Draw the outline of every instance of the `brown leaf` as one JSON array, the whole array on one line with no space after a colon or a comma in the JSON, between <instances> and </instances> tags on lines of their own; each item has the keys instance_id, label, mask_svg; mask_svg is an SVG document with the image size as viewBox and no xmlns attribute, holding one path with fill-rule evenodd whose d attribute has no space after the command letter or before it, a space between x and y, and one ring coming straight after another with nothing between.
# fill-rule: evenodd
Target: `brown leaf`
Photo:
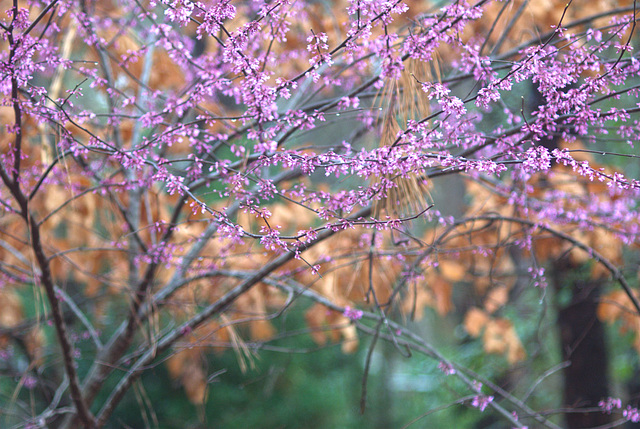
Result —
<instances>
[{"instance_id":1,"label":"brown leaf","mask_svg":"<svg viewBox=\"0 0 640 429\"><path fill-rule=\"evenodd\" d=\"M265 341L271 339L275 334L275 329L269 321L265 320L256 320L250 322L250 332L252 340L261 341Z\"/></svg>"},{"instance_id":2,"label":"brown leaf","mask_svg":"<svg viewBox=\"0 0 640 429\"><path fill-rule=\"evenodd\" d=\"M206 398L207 384L206 375L202 367L203 364L199 349L185 349L173 355L167 360L166 365L170 376L181 383L189 400L194 404L203 404Z\"/></svg>"},{"instance_id":3,"label":"brown leaf","mask_svg":"<svg viewBox=\"0 0 640 429\"><path fill-rule=\"evenodd\" d=\"M39 367L44 364L44 354L45 336L42 328L35 326L27 333L24 339L25 347L33 365Z\"/></svg>"},{"instance_id":4,"label":"brown leaf","mask_svg":"<svg viewBox=\"0 0 640 429\"><path fill-rule=\"evenodd\" d=\"M465 329L472 337L477 338L489 320L489 317L486 312L476 307L471 307L468 311L465 316L464 320L463 325Z\"/></svg>"},{"instance_id":5,"label":"brown leaf","mask_svg":"<svg viewBox=\"0 0 640 429\"><path fill-rule=\"evenodd\" d=\"M200 405L204 403L206 399L207 384L206 375L203 370L201 364L194 362L183 368L183 372L181 380L188 398L193 404Z\"/></svg>"},{"instance_id":6,"label":"brown leaf","mask_svg":"<svg viewBox=\"0 0 640 429\"><path fill-rule=\"evenodd\" d=\"M420 320L424 315L424 307L433 305L433 297L431 292L422 287L417 287L414 294L413 290L403 299L402 310L403 314L408 315L413 315L416 320Z\"/></svg>"},{"instance_id":7,"label":"brown leaf","mask_svg":"<svg viewBox=\"0 0 640 429\"><path fill-rule=\"evenodd\" d=\"M344 354L349 354L354 353L357 351L359 343L358 338L356 325L350 324L341 329L343 340L341 348ZM345 324L347 321L345 317Z\"/></svg>"},{"instance_id":8,"label":"brown leaf","mask_svg":"<svg viewBox=\"0 0 640 429\"><path fill-rule=\"evenodd\" d=\"M0 290L0 326L5 327L13 327L19 324L23 319L22 303L18 295L12 290L4 288Z\"/></svg>"},{"instance_id":9,"label":"brown leaf","mask_svg":"<svg viewBox=\"0 0 640 429\"><path fill-rule=\"evenodd\" d=\"M449 281L454 282L461 281L465 276L467 271L464 265L458 262L454 261L447 260L443 260L439 262L439 269L443 277Z\"/></svg>"},{"instance_id":10,"label":"brown leaf","mask_svg":"<svg viewBox=\"0 0 640 429\"><path fill-rule=\"evenodd\" d=\"M632 308L631 303L624 291L616 290L602 297L597 309L597 315L600 320L604 322L613 323L622 315L624 311L633 311Z\"/></svg>"},{"instance_id":11,"label":"brown leaf","mask_svg":"<svg viewBox=\"0 0 640 429\"><path fill-rule=\"evenodd\" d=\"M507 350L507 344L504 337L505 328L504 323L500 323L500 321L494 320L489 320L483 337L483 344L485 352L489 353L502 354Z\"/></svg>"},{"instance_id":12,"label":"brown leaf","mask_svg":"<svg viewBox=\"0 0 640 429\"><path fill-rule=\"evenodd\" d=\"M484 304L486 311L490 314L492 314L507 303L509 290L506 286L498 286L491 289L487 295Z\"/></svg>"},{"instance_id":13,"label":"brown leaf","mask_svg":"<svg viewBox=\"0 0 640 429\"><path fill-rule=\"evenodd\" d=\"M526 357L526 353L516 332L510 321L505 319L497 319L488 321L483 339L485 352L489 353L506 354L507 361L512 364L524 359Z\"/></svg>"},{"instance_id":14,"label":"brown leaf","mask_svg":"<svg viewBox=\"0 0 640 429\"><path fill-rule=\"evenodd\" d=\"M319 345L324 345L327 340L327 336L323 328L326 320L328 308L319 304L315 304L306 312L305 317L307 323L310 329L310 334L315 343Z\"/></svg>"},{"instance_id":15,"label":"brown leaf","mask_svg":"<svg viewBox=\"0 0 640 429\"><path fill-rule=\"evenodd\" d=\"M432 301L432 305L441 317L445 315L453 309L453 303L451 298L452 294L452 286L450 282L442 278L438 277L434 281L430 282L428 286L433 297Z\"/></svg>"}]
</instances>

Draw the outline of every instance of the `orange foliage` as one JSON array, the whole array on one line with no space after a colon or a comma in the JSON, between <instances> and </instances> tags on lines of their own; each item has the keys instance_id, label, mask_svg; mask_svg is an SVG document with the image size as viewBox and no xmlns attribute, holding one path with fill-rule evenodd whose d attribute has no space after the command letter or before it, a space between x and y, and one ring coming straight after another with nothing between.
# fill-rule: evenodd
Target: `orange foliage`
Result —
<instances>
[{"instance_id":1,"label":"orange foliage","mask_svg":"<svg viewBox=\"0 0 640 429\"><path fill-rule=\"evenodd\" d=\"M599 319L604 322L613 323L620 320L620 328L621 332L632 331L635 335L634 346L640 354L640 319L628 296L624 291L616 290L602 297L597 309L597 314ZM633 293L636 299L640 298L640 293L635 289Z\"/></svg>"},{"instance_id":2,"label":"orange foliage","mask_svg":"<svg viewBox=\"0 0 640 429\"><path fill-rule=\"evenodd\" d=\"M310 330L310 334L313 340L319 345L325 345L328 340L335 343L342 337L342 351L345 353L352 353L356 351L358 347L358 339L356 329L354 325L349 323L349 319L343 315L320 304L316 303L305 313L305 318Z\"/></svg>"},{"instance_id":3,"label":"orange foliage","mask_svg":"<svg viewBox=\"0 0 640 429\"><path fill-rule=\"evenodd\" d=\"M489 48L502 39L502 52L507 51L531 39L532 35L541 35L550 31L560 23L564 25L604 12L609 11L614 7L624 7L633 3L629 0L578 0L571 2L571 8L565 0L540 0L532 1L516 0L508 3L500 2L492 2L486 7L482 19L472 22L465 30L465 38L470 38L477 34L487 35L490 29L494 27L488 39ZM592 21L589 25L595 28L605 24L609 18L605 17L598 20ZM570 28L568 32L584 31L586 27L582 26ZM504 33L511 26L509 36L504 38Z\"/></svg>"},{"instance_id":4,"label":"orange foliage","mask_svg":"<svg viewBox=\"0 0 640 429\"><path fill-rule=\"evenodd\" d=\"M184 388L187 396L190 401L195 404L202 404L206 401L207 385L207 377L203 369L202 352L198 347L183 350L171 356L167 361L166 366L171 377L179 381Z\"/></svg>"},{"instance_id":5,"label":"orange foliage","mask_svg":"<svg viewBox=\"0 0 640 429\"><path fill-rule=\"evenodd\" d=\"M488 313L476 307L472 307L465 316L463 325L469 334L475 338L479 337L484 329L483 342L484 352L498 354L505 354L507 361L511 364L516 363L526 358L526 353L518 336L512 324L509 320L502 318L491 318Z\"/></svg>"},{"instance_id":6,"label":"orange foliage","mask_svg":"<svg viewBox=\"0 0 640 429\"><path fill-rule=\"evenodd\" d=\"M5 287L6 288L0 289L0 327L5 328L10 328L19 325L23 318L23 310L21 301L17 293ZM0 348L6 347L9 341L8 336L0 336Z\"/></svg>"}]
</instances>

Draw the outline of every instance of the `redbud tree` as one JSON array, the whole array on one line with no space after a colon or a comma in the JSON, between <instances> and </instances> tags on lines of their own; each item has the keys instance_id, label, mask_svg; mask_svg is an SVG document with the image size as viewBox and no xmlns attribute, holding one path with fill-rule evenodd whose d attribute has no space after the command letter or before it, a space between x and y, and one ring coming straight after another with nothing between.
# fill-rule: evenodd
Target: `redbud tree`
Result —
<instances>
[{"instance_id":1,"label":"redbud tree","mask_svg":"<svg viewBox=\"0 0 640 429\"><path fill-rule=\"evenodd\" d=\"M565 271L580 268L589 281L611 287L597 309L598 320L615 321L638 333L640 306L634 287L638 266L633 256L639 242L637 159L640 63L636 51L636 1L447 0L433 3L409 0L264 1L208 0L14 0L2 2L0 54L1 129L0 178L0 339L3 423L9 427L114 428L113 413L144 372L163 364L193 403L204 404L211 388L205 354L227 348L254 352L281 334L277 322L300 300L308 303L303 332L320 345L338 343L345 354L367 348L363 377L363 411L372 350L386 341L402 356L420 355L438 364L443 379L455 378L464 387L457 404L495 415L513 427L559 427L524 399L473 372L413 331L409 323L430 307L440 316L454 310L454 292L476 297L458 310L469 337L482 343L485 351L516 365L529 355L506 311L523 289L534 289L541 305ZM614 424L640 419L639 411L615 398L603 398L597 412ZM30 311L25 296L38 304Z\"/></svg>"}]
</instances>

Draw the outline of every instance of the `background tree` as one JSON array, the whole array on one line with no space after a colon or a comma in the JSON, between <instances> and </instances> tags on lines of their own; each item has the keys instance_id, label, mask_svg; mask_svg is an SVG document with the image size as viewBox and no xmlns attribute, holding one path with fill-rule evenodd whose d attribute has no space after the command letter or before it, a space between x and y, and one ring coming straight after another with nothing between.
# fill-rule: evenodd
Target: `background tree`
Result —
<instances>
[{"instance_id":1,"label":"background tree","mask_svg":"<svg viewBox=\"0 0 640 429\"><path fill-rule=\"evenodd\" d=\"M362 337L368 338L359 384L361 413L367 412L370 373L376 372L376 350L381 350L386 362L421 354L441 370L441 390L455 393L452 401L423 410L425 419L442 408L466 406L503 425L559 427L556 414L588 416L574 424L617 424L640 420L639 410L610 395L605 354L598 374L577 373L591 387L603 380L588 398L570 394L575 385L567 381L564 403L548 404L533 393L556 370L566 368L568 381L592 332L605 332L599 321L614 321L632 332L638 345L640 305L636 294L639 172L633 146L639 135L635 2L452 1L434 5L417 2L362 0L325 2L263 1L21 1L3 2L0 89L2 93L0 267L0 331L3 425L10 427L115 427L126 422L113 414L136 397L147 425L170 425L159 421L145 389L144 374L165 369L195 405L215 403L216 382L228 369L229 361L210 357L232 348L242 371L252 371L257 351L311 351L295 337L311 338L318 347L338 342L345 354L357 352ZM463 359L428 339L411 320L422 318L428 305L442 318L455 308L466 343L480 338L484 352L520 369L520 373L475 372ZM559 309L561 357L545 356L545 312L554 299ZM523 310L538 317L535 342L523 341Z\"/></svg>"}]
</instances>

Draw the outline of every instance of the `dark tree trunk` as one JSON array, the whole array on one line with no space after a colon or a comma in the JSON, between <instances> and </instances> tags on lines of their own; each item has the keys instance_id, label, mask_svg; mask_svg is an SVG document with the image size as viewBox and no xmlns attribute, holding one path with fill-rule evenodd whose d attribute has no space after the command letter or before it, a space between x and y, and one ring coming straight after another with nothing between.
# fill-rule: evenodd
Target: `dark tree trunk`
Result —
<instances>
[{"instance_id":1,"label":"dark tree trunk","mask_svg":"<svg viewBox=\"0 0 640 429\"><path fill-rule=\"evenodd\" d=\"M570 290L571 300L567 305L558 307L558 322L563 360L571 362L564 372L564 406L576 411L582 408L597 407L600 400L609 396L608 363L604 327L596 315L600 289L600 281L587 278L578 271L586 268L572 265L566 258L554 264L554 285L557 291ZM566 428L586 428L600 426L611 422L611 416L600 412L569 412L565 413Z\"/></svg>"}]
</instances>

